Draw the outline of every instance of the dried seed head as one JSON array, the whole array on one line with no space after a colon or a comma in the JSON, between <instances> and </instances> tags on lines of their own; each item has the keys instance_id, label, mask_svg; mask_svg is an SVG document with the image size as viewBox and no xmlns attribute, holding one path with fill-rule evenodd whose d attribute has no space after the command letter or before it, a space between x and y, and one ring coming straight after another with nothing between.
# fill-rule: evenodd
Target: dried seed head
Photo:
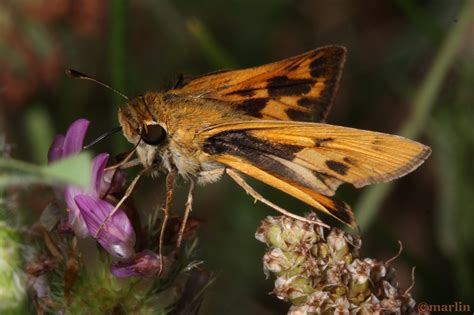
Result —
<instances>
[{"instance_id":1,"label":"dried seed head","mask_svg":"<svg viewBox=\"0 0 474 315\"><path fill-rule=\"evenodd\" d=\"M318 241L319 233L315 233L314 226L305 222L299 221L286 217L267 217L264 221L265 223L260 226L255 235L258 240L265 243L270 246L284 250L291 250L301 246L306 246L310 247Z\"/></svg>"},{"instance_id":2,"label":"dried seed head","mask_svg":"<svg viewBox=\"0 0 474 315\"><path fill-rule=\"evenodd\" d=\"M256 238L270 246L264 257L264 271L266 275L272 273L276 276L274 292L278 298L293 303L288 314L296 315L303 314L356 314L415 313L415 303L408 292L403 292L398 286L393 268L389 268L382 262L370 258L360 259L359 254L361 243L359 236L351 235L337 228L326 231L320 227L286 217L266 217L257 231ZM316 214L310 214L306 217L317 221Z\"/></svg>"},{"instance_id":3,"label":"dried seed head","mask_svg":"<svg viewBox=\"0 0 474 315\"><path fill-rule=\"evenodd\" d=\"M279 273L286 271L288 271L293 268L298 267L304 260L304 256L295 252L285 252L278 248L273 248L265 254L263 261L264 265L264 270L267 275L268 272Z\"/></svg>"}]
</instances>

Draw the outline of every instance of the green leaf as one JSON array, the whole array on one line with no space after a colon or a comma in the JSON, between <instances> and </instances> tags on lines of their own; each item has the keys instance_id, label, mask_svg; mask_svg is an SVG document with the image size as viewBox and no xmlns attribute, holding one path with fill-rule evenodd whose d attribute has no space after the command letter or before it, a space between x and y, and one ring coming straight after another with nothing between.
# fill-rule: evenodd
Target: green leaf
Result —
<instances>
[{"instance_id":1,"label":"green leaf","mask_svg":"<svg viewBox=\"0 0 474 315\"><path fill-rule=\"evenodd\" d=\"M91 174L91 158L89 153L84 152L77 155L72 156L46 166L39 166L19 160L0 158L0 188L15 185L25 185L41 183L46 184L70 184L85 187L89 186Z\"/></svg>"},{"instance_id":2,"label":"green leaf","mask_svg":"<svg viewBox=\"0 0 474 315\"><path fill-rule=\"evenodd\" d=\"M60 160L45 167L43 167L43 171L45 175L50 177L60 182L77 185L84 187L88 187L90 183L91 179L91 158L90 153L84 152L77 155L71 156L65 159Z\"/></svg>"}]
</instances>

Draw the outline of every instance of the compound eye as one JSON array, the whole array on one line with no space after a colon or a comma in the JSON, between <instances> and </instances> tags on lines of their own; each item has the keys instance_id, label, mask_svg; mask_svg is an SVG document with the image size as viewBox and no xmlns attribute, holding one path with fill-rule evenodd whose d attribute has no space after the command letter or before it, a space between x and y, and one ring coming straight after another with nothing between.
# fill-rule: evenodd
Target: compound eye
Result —
<instances>
[{"instance_id":1,"label":"compound eye","mask_svg":"<svg viewBox=\"0 0 474 315\"><path fill-rule=\"evenodd\" d=\"M143 129L141 136L142 140L147 144L152 145L157 145L161 143L166 137L166 132L163 127L157 124L151 124L146 126L147 127Z\"/></svg>"}]
</instances>

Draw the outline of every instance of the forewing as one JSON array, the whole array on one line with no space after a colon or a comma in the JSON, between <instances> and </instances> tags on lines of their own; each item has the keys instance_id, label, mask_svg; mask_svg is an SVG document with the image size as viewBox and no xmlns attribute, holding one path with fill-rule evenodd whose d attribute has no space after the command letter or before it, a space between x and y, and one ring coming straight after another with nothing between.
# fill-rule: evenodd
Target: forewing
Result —
<instances>
[{"instance_id":1,"label":"forewing","mask_svg":"<svg viewBox=\"0 0 474 315\"><path fill-rule=\"evenodd\" d=\"M178 83L175 88L167 93L186 95L190 97L205 98L224 102L249 115L257 118L277 120L324 121L329 111L335 96L345 60L346 48L339 46L326 46L288 59L257 67L242 70L228 71L223 71L193 78L185 78Z\"/></svg>"}]
</instances>

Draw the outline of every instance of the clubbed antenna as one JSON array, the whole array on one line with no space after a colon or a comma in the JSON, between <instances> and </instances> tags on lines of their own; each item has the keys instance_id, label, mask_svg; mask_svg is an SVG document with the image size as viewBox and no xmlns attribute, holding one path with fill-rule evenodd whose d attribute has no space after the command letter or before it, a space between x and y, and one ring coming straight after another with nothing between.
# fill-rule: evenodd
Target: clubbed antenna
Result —
<instances>
[{"instance_id":1,"label":"clubbed antenna","mask_svg":"<svg viewBox=\"0 0 474 315\"><path fill-rule=\"evenodd\" d=\"M66 69L66 73L69 77L74 78L92 81L114 92L122 97L127 100L129 100L129 99L126 95L106 84L98 80L80 72L76 70L70 69Z\"/></svg>"}]
</instances>

